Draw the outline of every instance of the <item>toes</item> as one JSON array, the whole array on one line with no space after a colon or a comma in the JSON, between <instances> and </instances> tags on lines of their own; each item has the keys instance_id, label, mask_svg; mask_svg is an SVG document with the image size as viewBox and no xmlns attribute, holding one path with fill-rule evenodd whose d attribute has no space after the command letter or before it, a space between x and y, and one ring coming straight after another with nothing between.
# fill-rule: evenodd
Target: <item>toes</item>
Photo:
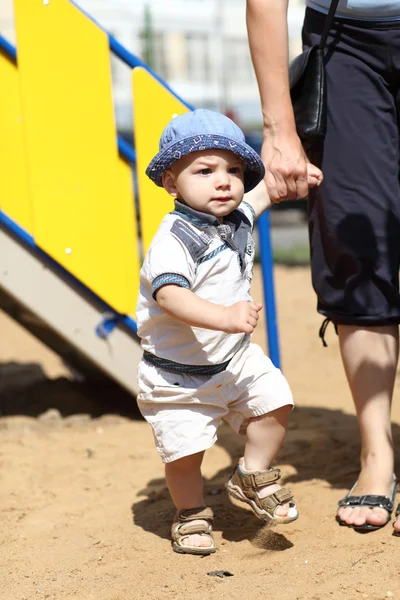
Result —
<instances>
[{"instance_id":1,"label":"toes","mask_svg":"<svg viewBox=\"0 0 400 600\"><path fill-rule=\"evenodd\" d=\"M354 525L359 526L366 524L364 523L370 524L376 526L381 526L387 523L388 516L388 512L381 508L377 508L371 509L367 507L362 508L358 509L358 513L355 517L354 521Z\"/></svg>"},{"instance_id":2,"label":"toes","mask_svg":"<svg viewBox=\"0 0 400 600\"><path fill-rule=\"evenodd\" d=\"M360 508L359 508L354 511L355 513L353 523L356 526L360 526L365 524L368 523L373 511L371 509L364 507Z\"/></svg>"},{"instance_id":3,"label":"toes","mask_svg":"<svg viewBox=\"0 0 400 600\"><path fill-rule=\"evenodd\" d=\"M212 544L211 540L209 536L197 534L194 534L184 538L182 541L182 545L196 547L210 547Z\"/></svg>"},{"instance_id":4,"label":"toes","mask_svg":"<svg viewBox=\"0 0 400 600\"><path fill-rule=\"evenodd\" d=\"M369 512L366 516L366 522L378 526L386 524L388 519L388 512L385 510L381 508L374 508L373 510L369 510Z\"/></svg>"},{"instance_id":5,"label":"toes","mask_svg":"<svg viewBox=\"0 0 400 600\"><path fill-rule=\"evenodd\" d=\"M288 515L290 508L290 504L288 503L284 503L286 504L279 505L275 510L275 515L282 517L284 517Z\"/></svg>"},{"instance_id":6,"label":"toes","mask_svg":"<svg viewBox=\"0 0 400 600\"><path fill-rule=\"evenodd\" d=\"M203 533L204 534L194 534L188 535L183 537L181 541L182 545L186 546L199 547L212 547L212 539L211 535ZM202 525L207 525L207 522L201 520L193 521L193 524Z\"/></svg>"},{"instance_id":7,"label":"toes","mask_svg":"<svg viewBox=\"0 0 400 600\"><path fill-rule=\"evenodd\" d=\"M379 526L386 524L388 516L388 513L384 509L378 508L371 509L367 507L346 507L338 510L338 515L341 521L345 522L348 525L361 526L367 523L372 525ZM400 521L399 523L399 531L400 529Z\"/></svg>"},{"instance_id":8,"label":"toes","mask_svg":"<svg viewBox=\"0 0 400 600\"><path fill-rule=\"evenodd\" d=\"M395 521L393 525L395 531L400 533L400 517L398 517Z\"/></svg>"},{"instance_id":9,"label":"toes","mask_svg":"<svg viewBox=\"0 0 400 600\"><path fill-rule=\"evenodd\" d=\"M340 507L337 513L341 521L346 522L344 523L351 524L352 522L352 518L354 517L353 513L355 509L348 507Z\"/></svg>"}]
</instances>

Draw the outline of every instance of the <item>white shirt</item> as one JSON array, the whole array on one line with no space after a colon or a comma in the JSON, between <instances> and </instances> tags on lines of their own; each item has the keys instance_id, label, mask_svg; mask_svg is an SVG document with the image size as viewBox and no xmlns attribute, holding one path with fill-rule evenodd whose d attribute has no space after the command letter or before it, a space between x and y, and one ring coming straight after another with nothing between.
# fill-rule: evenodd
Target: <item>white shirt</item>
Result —
<instances>
[{"instance_id":1,"label":"white shirt","mask_svg":"<svg viewBox=\"0 0 400 600\"><path fill-rule=\"evenodd\" d=\"M193 210L176 201L176 208L163 219L146 255L140 274L140 289L136 315L139 335L143 350L161 358L185 365L217 365L230 360L242 345L249 342L249 336L245 334L232 334L189 326L170 317L160 309L154 297L155 291L167 283L173 283L187 288L200 297L208 301L228 306L240 301L251 301L250 290L254 257L254 243L251 233L253 226L254 215L252 207L244 202L224 220L225 231L231 231L238 247L232 249L232 240L222 240L217 228L218 223L214 217Z\"/></svg>"}]
</instances>

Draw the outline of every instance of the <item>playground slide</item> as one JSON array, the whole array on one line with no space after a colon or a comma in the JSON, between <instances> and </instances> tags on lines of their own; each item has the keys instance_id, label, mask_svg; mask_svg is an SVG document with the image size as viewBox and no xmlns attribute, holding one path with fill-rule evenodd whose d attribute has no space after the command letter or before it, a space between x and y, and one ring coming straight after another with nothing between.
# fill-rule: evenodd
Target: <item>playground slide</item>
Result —
<instances>
[{"instance_id":1,"label":"playground slide","mask_svg":"<svg viewBox=\"0 0 400 600\"><path fill-rule=\"evenodd\" d=\"M0 307L85 374L110 376L132 393L136 393L136 367L141 355L135 320L135 310L141 259L161 218L172 206L166 193L148 185L143 173L145 166L156 151L160 132L173 115L189 109L142 62L127 51L69 0L45 3L41 0L14 0L17 42L17 49L0 37L0 78L3 90L0 101L1 172L0 183ZM111 50L132 67L132 84L135 96L134 121L141 124L134 130L135 150L117 136L113 109L110 61ZM140 224L137 216L139 200L134 198L133 173L136 166L140 198Z\"/></svg>"},{"instance_id":2,"label":"playground slide","mask_svg":"<svg viewBox=\"0 0 400 600\"><path fill-rule=\"evenodd\" d=\"M153 185L144 174L146 165L156 152L161 131L172 117L192 108L183 101L139 59L128 52L71 1L14 0L17 42L16 49L0 36L0 78L4 92L0 97L0 295L0 307L84 374L111 377L133 394L137 394L136 367L142 353L136 332L135 311L141 260L162 218L172 207L172 201L164 190ZM132 68L133 114L135 149L117 136L112 98L110 50ZM262 245L269 242L269 231L264 231ZM274 295L271 288L266 297L270 305ZM274 310L268 311L270 320L275 318ZM135 172L138 186L132 186Z\"/></svg>"}]
</instances>

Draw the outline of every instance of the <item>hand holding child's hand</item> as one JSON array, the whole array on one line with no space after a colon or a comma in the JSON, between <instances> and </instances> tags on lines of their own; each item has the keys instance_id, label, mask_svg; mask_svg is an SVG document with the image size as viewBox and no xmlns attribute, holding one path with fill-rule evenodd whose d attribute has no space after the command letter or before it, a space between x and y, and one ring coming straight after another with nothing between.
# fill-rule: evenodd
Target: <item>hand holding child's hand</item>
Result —
<instances>
[{"instance_id":1,"label":"hand holding child's hand","mask_svg":"<svg viewBox=\"0 0 400 600\"><path fill-rule=\"evenodd\" d=\"M252 334L258 323L259 316L258 313L262 309L262 305L251 302L244 301L240 301L228 307L224 307L223 323L221 329L226 333L241 333Z\"/></svg>"}]
</instances>

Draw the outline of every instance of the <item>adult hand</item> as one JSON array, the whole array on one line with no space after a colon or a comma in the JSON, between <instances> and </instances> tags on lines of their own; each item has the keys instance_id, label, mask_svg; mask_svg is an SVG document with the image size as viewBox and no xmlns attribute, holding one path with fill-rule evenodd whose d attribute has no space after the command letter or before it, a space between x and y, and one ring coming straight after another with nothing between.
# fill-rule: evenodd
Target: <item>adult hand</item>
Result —
<instances>
[{"instance_id":1,"label":"adult hand","mask_svg":"<svg viewBox=\"0 0 400 600\"><path fill-rule=\"evenodd\" d=\"M241 301L224 308L222 325L221 330L227 333L241 333L252 334L258 323L259 318L258 313L262 309L262 305L253 302Z\"/></svg>"},{"instance_id":2,"label":"adult hand","mask_svg":"<svg viewBox=\"0 0 400 600\"><path fill-rule=\"evenodd\" d=\"M299 138L296 133L283 135L269 131L264 136L261 154L266 170L265 181L271 201L275 204L287 199L292 200L306 198L308 194L308 188L320 185L323 179L323 175L320 169L309 163Z\"/></svg>"}]
</instances>

